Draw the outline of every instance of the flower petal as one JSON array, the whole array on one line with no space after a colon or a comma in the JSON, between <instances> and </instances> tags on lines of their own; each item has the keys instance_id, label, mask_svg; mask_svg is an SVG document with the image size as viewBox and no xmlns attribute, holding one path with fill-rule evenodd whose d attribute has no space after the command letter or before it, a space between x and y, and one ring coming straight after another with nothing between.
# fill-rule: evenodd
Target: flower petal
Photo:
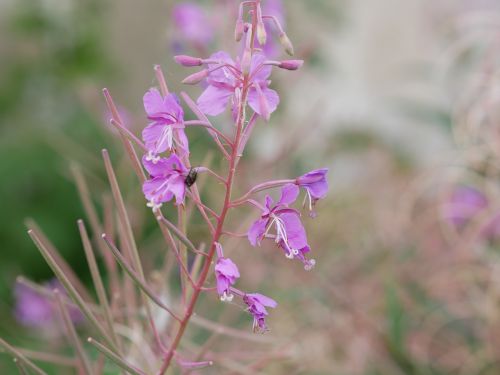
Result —
<instances>
[{"instance_id":1,"label":"flower petal","mask_svg":"<svg viewBox=\"0 0 500 375\"><path fill-rule=\"evenodd\" d=\"M172 199L173 195L168 189L168 178L159 177L158 178L154 178L150 180L145 181L143 185L143 192L145 196L148 201L152 201L158 203L166 202Z\"/></svg>"},{"instance_id":2,"label":"flower petal","mask_svg":"<svg viewBox=\"0 0 500 375\"><path fill-rule=\"evenodd\" d=\"M182 157L188 154L189 154L189 142L184 130L182 129L177 129L176 132L180 145L178 154Z\"/></svg>"},{"instance_id":3,"label":"flower petal","mask_svg":"<svg viewBox=\"0 0 500 375\"><path fill-rule=\"evenodd\" d=\"M179 99L175 94L171 93L171 94L166 95L163 100L163 113L167 113L174 117L178 122L183 122L184 116L184 112Z\"/></svg>"},{"instance_id":4,"label":"flower petal","mask_svg":"<svg viewBox=\"0 0 500 375\"><path fill-rule=\"evenodd\" d=\"M270 65L265 65L267 66L261 65L268 59L262 54L254 54L252 57L250 70L252 79L253 83L254 82L264 81L268 79L271 74L272 68Z\"/></svg>"},{"instance_id":5,"label":"flower petal","mask_svg":"<svg viewBox=\"0 0 500 375\"><path fill-rule=\"evenodd\" d=\"M298 196L300 191L298 187L294 184L287 184L282 188L280 200L278 201L277 205L283 205L287 206L295 202Z\"/></svg>"},{"instance_id":6,"label":"flower petal","mask_svg":"<svg viewBox=\"0 0 500 375\"><path fill-rule=\"evenodd\" d=\"M226 67L224 68L217 69L210 73L208 80L209 82L212 81L233 85L235 80L234 75L228 70L230 69ZM235 66L235 63L228 53L223 51L220 51L215 53L210 56L210 60L215 60L219 61L228 65ZM209 64L209 69L215 68L218 64Z\"/></svg>"},{"instance_id":7,"label":"flower petal","mask_svg":"<svg viewBox=\"0 0 500 375\"><path fill-rule=\"evenodd\" d=\"M314 170L305 174L297 179L298 185L303 187L308 190L311 195L314 199L321 199L325 197L328 191L328 183L326 177L328 169L324 168L322 169Z\"/></svg>"},{"instance_id":8,"label":"flower petal","mask_svg":"<svg viewBox=\"0 0 500 375\"><path fill-rule=\"evenodd\" d=\"M183 204L185 199L186 191L185 177L180 175L170 179L169 184L169 191L175 196L177 205Z\"/></svg>"},{"instance_id":9,"label":"flower petal","mask_svg":"<svg viewBox=\"0 0 500 375\"><path fill-rule=\"evenodd\" d=\"M262 92L266 99L268 108L270 114L276 110L279 103L279 96L276 91L273 90L266 87L262 87ZM259 95L254 86L249 91L248 97L248 101L249 105L254 111L260 115L263 115L260 105Z\"/></svg>"},{"instance_id":10,"label":"flower petal","mask_svg":"<svg viewBox=\"0 0 500 375\"><path fill-rule=\"evenodd\" d=\"M162 137L162 133L166 130L165 127L170 125L164 125L157 122L153 122L146 127L142 132L142 137L144 141L146 148L154 154L158 154L166 151L169 147L167 137Z\"/></svg>"},{"instance_id":11,"label":"flower petal","mask_svg":"<svg viewBox=\"0 0 500 375\"><path fill-rule=\"evenodd\" d=\"M299 250L308 246L306 233L301 221L299 215L295 213L286 212L284 213L280 213L279 216L282 220L285 226L286 233L289 246L293 249Z\"/></svg>"},{"instance_id":12,"label":"flower petal","mask_svg":"<svg viewBox=\"0 0 500 375\"><path fill-rule=\"evenodd\" d=\"M255 221L252 225L248 231L247 235L248 239L252 246L256 247L254 246L260 245L260 241L266 230L266 228L268 220L266 219L260 219L256 221Z\"/></svg>"},{"instance_id":13,"label":"flower petal","mask_svg":"<svg viewBox=\"0 0 500 375\"><path fill-rule=\"evenodd\" d=\"M258 301L258 303L259 303L267 307L275 308L278 305L276 301L271 298L266 296L259 293L251 293L253 294L248 294L248 296Z\"/></svg>"},{"instance_id":14,"label":"flower petal","mask_svg":"<svg viewBox=\"0 0 500 375\"><path fill-rule=\"evenodd\" d=\"M200 110L204 113L211 116L215 116L220 114L225 110L229 100L233 93L232 91L225 88L216 87L211 85L209 85L197 100L197 104Z\"/></svg>"},{"instance_id":15,"label":"flower petal","mask_svg":"<svg viewBox=\"0 0 500 375\"><path fill-rule=\"evenodd\" d=\"M155 88L151 88L143 97L143 101L145 110L148 116L154 116L158 114L163 112L164 104L163 99L159 91Z\"/></svg>"}]
</instances>

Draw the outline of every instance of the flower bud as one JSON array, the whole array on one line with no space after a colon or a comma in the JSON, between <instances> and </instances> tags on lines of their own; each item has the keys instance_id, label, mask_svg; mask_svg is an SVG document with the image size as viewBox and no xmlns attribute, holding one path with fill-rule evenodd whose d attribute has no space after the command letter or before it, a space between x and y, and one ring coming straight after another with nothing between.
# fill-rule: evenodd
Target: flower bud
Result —
<instances>
[{"instance_id":1,"label":"flower bud","mask_svg":"<svg viewBox=\"0 0 500 375\"><path fill-rule=\"evenodd\" d=\"M200 66L203 65L202 59L185 55L178 55L174 57L174 60L179 64L186 67Z\"/></svg>"},{"instance_id":2,"label":"flower bud","mask_svg":"<svg viewBox=\"0 0 500 375\"><path fill-rule=\"evenodd\" d=\"M245 48L245 49L242 56L241 63L241 67L244 74L247 75L249 74L251 66L251 60L252 56L251 55L251 51L249 48Z\"/></svg>"},{"instance_id":3,"label":"flower bud","mask_svg":"<svg viewBox=\"0 0 500 375\"><path fill-rule=\"evenodd\" d=\"M302 60L284 60L283 62L282 60L278 66L279 68L289 70L297 70L303 65L304 61Z\"/></svg>"},{"instance_id":4,"label":"flower bud","mask_svg":"<svg viewBox=\"0 0 500 375\"><path fill-rule=\"evenodd\" d=\"M256 32L257 38L259 42L262 46L266 44L267 35L263 21L262 16L262 10L260 4L257 4L257 19Z\"/></svg>"},{"instance_id":5,"label":"flower bud","mask_svg":"<svg viewBox=\"0 0 500 375\"><path fill-rule=\"evenodd\" d=\"M244 32L244 24L243 19L239 18L236 23L235 30L235 38L236 42L242 41L240 40L242 39Z\"/></svg>"},{"instance_id":6,"label":"flower bud","mask_svg":"<svg viewBox=\"0 0 500 375\"><path fill-rule=\"evenodd\" d=\"M256 35L260 45L262 45L262 46L266 44L267 36L267 34L263 22L258 22L257 25Z\"/></svg>"},{"instance_id":7,"label":"flower bud","mask_svg":"<svg viewBox=\"0 0 500 375\"><path fill-rule=\"evenodd\" d=\"M209 73L210 72L206 69L202 70L189 76L185 78L182 82L183 84L187 84L192 85L197 84L207 77Z\"/></svg>"},{"instance_id":8,"label":"flower bud","mask_svg":"<svg viewBox=\"0 0 500 375\"><path fill-rule=\"evenodd\" d=\"M280 42L281 44L284 48L287 53L291 56L295 55L294 54L294 49L292 44L286 33L282 32L279 36Z\"/></svg>"}]
</instances>

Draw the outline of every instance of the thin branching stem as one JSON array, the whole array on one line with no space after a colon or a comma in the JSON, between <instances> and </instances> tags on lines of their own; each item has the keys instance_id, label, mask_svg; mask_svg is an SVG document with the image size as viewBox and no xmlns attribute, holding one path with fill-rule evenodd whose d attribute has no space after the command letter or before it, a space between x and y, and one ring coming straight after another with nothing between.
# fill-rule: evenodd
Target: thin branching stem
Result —
<instances>
[{"instance_id":1,"label":"thin branching stem","mask_svg":"<svg viewBox=\"0 0 500 375\"><path fill-rule=\"evenodd\" d=\"M129 373L133 375L146 375L145 373L128 363L121 358L102 344L94 339L89 337L87 341L106 357L116 364L118 366Z\"/></svg>"},{"instance_id":2,"label":"thin branching stem","mask_svg":"<svg viewBox=\"0 0 500 375\"><path fill-rule=\"evenodd\" d=\"M103 310L103 312L109 333L114 343L118 347L120 347L114 328L113 319L107 296L106 295L104 284L101 277L94 254L85 226L82 220L77 221L78 226L82 242L88 265L90 270L93 283L95 287L99 302L99 303Z\"/></svg>"},{"instance_id":3,"label":"thin branching stem","mask_svg":"<svg viewBox=\"0 0 500 375\"><path fill-rule=\"evenodd\" d=\"M20 351L13 347L0 337L0 347L1 347L11 355L15 358L16 358L32 371L39 375L47 375L44 371L37 366L31 361L23 355Z\"/></svg>"},{"instance_id":4,"label":"thin branching stem","mask_svg":"<svg viewBox=\"0 0 500 375\"><path fill-rule=\"evenodd\" d=\"M68 339L75 351L82 367L85 370L86 374L92 375L94 372L91 365L89 360L78 337L74 326L66 306L64 303L58 290L54 290L54 294L61 317L67 333Z\"/></svg>"},{"instance_id":5,"label":"thin branching stem","mask_svg":"<svg viewBox=\"0 0 500 375\"><path fill-rule=\"evenodd\" d=\"M89 307L71 283L62 270L41 241L39 235L32 229L27 232L48 264L72 299L76 304L91 324L96 330L105 339L107 344L112 347L112 349L116 351L117 349L107 332L96 317L92 312Z\"/></svg>"}]
</instances>

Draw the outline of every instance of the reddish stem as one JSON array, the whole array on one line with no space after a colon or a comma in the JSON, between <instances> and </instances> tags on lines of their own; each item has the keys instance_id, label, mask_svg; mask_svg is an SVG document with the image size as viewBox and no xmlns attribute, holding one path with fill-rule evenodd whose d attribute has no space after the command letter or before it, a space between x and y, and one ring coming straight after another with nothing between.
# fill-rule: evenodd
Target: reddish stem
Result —
<instances>
[{"instance_id":1,"label":"reddish stem","mask_svg":"<svg viewBox=\"0 0 500 375\"><path fill-rule=\"evenodd\" d=\"M245 83L239 107L237 123L237 132L235 138L234 145L229 162L229 167L228 176L226 180L226 190L223 207L218 219L217 224L211 243L210 249L197 283L196 284L192 295L190 299L176 335L168 351L165 356L162 366L159 371L158 375L163 375L170 365L171 361L180 342L190 319L192 315L199 296L203 288L203 286L207 278L216 249L215 243L218 242L223 232L223 228L226 216L231 206L231 199L232 187L237 165L239 159L237 150L242 134L245 117L245 109L249 87L246 81Z\"/></svg>"}]
</instances>

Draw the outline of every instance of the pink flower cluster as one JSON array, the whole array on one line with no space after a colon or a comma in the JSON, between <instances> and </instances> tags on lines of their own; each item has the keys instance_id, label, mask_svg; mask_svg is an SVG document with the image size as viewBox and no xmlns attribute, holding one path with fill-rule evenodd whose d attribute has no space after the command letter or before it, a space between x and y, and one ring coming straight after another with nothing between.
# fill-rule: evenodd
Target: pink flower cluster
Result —
<instances>
[{"instance_id":1,"label":"pink flower cluster","mask_svg":"<svg viewBox=\"0 0 500 375\"><path fill-rule=\"evenodd\" d=\"M212 245L208 257L217 256L214 269L217 293L222 301L231 301L238 296L254 319L254 330L263 332L267 330L265 319L268 314L267 308L275 308L278 304L269 297L256 293L245 293L234 287L241 274L236 264L224 254L220 241L223 233L224 220L228 211L244 204L250 204L259 210L258 217L248 230L247 236L251 246L261 246L267 239L275 243L289 259L296 259L303 263L305 270L313 269L315 261L306 257L311 251L303 224L301 212L293 207L302 187L305 192L305 201L313 217L315 203L326 196L328 188L327 169L314 170L295 179L270 181L254 186L245 196L236 200L231 200L231 191L236 167L257 119L261 118L268 122L280 103L279 94L269 86L273 67L292 71L301 68L303 60L271 60L264 54L270 31L276 30L278 39L286 52L293 55L293 47L277 16L264 14L261 0L241 2L235 32L236 41L242 43L242 53L234 59L224 51L215 52L207 58L180 55L175 57L176 62L186 67L200 67L200 70L188 76L183 82L189 84L205 83L204 90L195 103L188 104L195 114L199 116L199 121L185 121L183 109L178 98L163 85L162 92L152 87L144 96L144 107L150 124L142 131L144 154L143 164L150 177L143 183L143 193L153 211L158 213L163 203L173 200L178 208L182 208L187 198L192 197L200 208L213 213L217 223L212 229ZM190 162L189 143L185 131L188 126L201 126L207 129L230 165L229 176L223 177L205 167L196 167L194 177ZM194 193L196 173L207 172L216 177L226 185L226 196L222 211L219 215L201 203L198 196ZM227 135L212 125L206 116L217 116L223 114L228 108L235 125L235 134ZM250 198L253 194L273 188L281 188L281 197L277 202L268 194L262 203ZM191 34L203 33L199 28L189 28ZM197 35L199 41L203 36Z\"/></svg>"}]
</instances>

